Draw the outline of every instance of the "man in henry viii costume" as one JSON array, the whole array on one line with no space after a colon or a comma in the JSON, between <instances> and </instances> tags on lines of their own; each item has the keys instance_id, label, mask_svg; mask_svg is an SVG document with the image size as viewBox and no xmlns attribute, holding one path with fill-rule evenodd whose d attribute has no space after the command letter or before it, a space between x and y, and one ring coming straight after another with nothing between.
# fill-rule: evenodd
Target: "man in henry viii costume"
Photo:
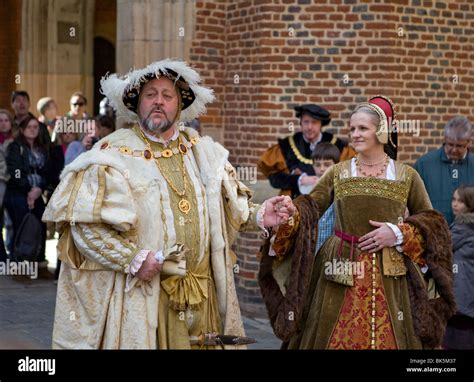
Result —
<instances>
[{"instance_id":1,"label":"man in henry viii costume","mask_svg":"<svg viewBox=\"0 0 474 382\"><path fill-rule=\"evenodd\" d=\"M278 143L266 150L260 158L257 164L259 170L269 179L270 183L274 188L281 189L280 195L289 195L293 198L301 194L299 187L301 185L306 186L310 185L314 186L318 180L313 167L313 162L311 155L315 147L320 143L327 142L335 145L341 153L341 160L351 159L355 153L353 149L344 141L336 137L332 134L326 131L322 132L322 128L330 123L331 119L330 113L324 108L315 104L306 104L295 107L296 115L300 122L301 131L287 137L278 140Z\"/></svg>"},{"instance_id":2,"label":"man in henry viii costume","mask_svg":"<svg viewBox=\"0 0 474 382\"><path fill-rule=\"evenodd\" d=\"M168 60L153 63L143 69L134 71L122 78L114 74L101 80L102 90L120 117L135 123L135 127L121 129L103 139L64 169L61 180L46 209L42 220L56 223L61 236L58 245L59 258L63 263L59 279L53 336L53 348L104 348L187 349L213 344L211 333L233 336L244 336L243 327L234 282L235 255L231 252L231 246L239 230L264 230L287 220L290 212L285 206L290 202L288 197L271 198L261 206L250 203L250 190L236 179L235 171L228 161L228 151L207 137L201 138L194 129L179 127L179 121L189 121L206 111L205 105L214 99L212 91L200 85L199 75L183 62Z\"/></svg>"},{"instance_id":3,"label":"man in henry viii costume","mask_svg":"<svg viewBox=\"0 0 474 382\"><path fill-rule=\"evenodd\" d=\"M284 347L292 349L415 349L440 347L447 321L455 311L452 274L452 249L448 226L442 214L433 210L422 180L413 168L396 161L397 135L393 105L387 97L378 96L356 106L350 121L350 137L358 156L332 166L323 176L310 194L298 197L294 202L298 210L287 224L279 226L276 233L265 245L259 277L263 295L275 333L284 341ZM318 219L333 202L335 207L335 234L326 240L314 258Z\"/></svg>"}]
</instances>

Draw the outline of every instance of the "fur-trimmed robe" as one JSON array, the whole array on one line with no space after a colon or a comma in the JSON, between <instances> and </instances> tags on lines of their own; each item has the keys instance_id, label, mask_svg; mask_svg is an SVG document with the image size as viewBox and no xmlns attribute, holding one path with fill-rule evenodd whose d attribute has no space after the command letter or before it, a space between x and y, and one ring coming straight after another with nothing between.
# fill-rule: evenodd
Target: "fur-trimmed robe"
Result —
<instances>
[{"instance_id":1,"label":"fur-trimmed robe","mask_svg":"<svg viewBox=\"0 0 474 382\"><path fill-rule=\"evenodd\" d=\"M161 288L159 274L152 281L152 295L146 296L139 292L125 293L125 286L128 270L126 266L121 269L111 269L103 265L106 259L98 253L87 252L85 248L80 248L68 233L70 224L94 224L111 226L123 237L136 245L138 249L158 250L172 244L173 215L168 207L169 197L167 185L153 160L123 154L118 150L100 150L101 145L106 142L111 146L125 145L134 150L144 150L146 146L132 129L120 129L97 143L92 150L83 154L65 168L61 176L61 181L46 208L42 220L55 222L62 234L58 246L59 257L63 262L58 287L53 338L53 348L95 349L100 348L132 348L157 349L158 308ZM196 197L206 201L209 220L210 259L219 312L224 334L245 335L235 288L233 267L235 263L235 257L230 248L239 230L258 230L255 219L258 206L249 202L251 191L236 179L235 171L229 163L227 150L207 137L202 137L185 158L187 169L200 177L206 197L196 191ZM183 133L190 139L198 135L193 129L186 129ZM162 216L167 223L170 232L164 233ZM117 257L111 249L105 257ZM102 245L102 250L107 254L107 249ZM169 243L164 242L167 236Z\"/></svg>"}]
</instances>

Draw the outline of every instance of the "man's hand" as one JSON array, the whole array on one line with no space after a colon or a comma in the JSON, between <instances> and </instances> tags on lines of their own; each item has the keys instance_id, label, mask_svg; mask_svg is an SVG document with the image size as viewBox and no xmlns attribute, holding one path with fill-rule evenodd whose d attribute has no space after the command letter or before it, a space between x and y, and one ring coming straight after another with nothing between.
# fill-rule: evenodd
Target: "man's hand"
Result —
<instances>
[{"instance_id":1,"label":"man's hand","mask_svg":"<svg viewBox=\"0 0 474 382\"><path fill-rule=\"evenodd\" d=\"M264 227L270 227L277 226L287 222L289 218L293 215L296 210L296 208L293 204L289 196L279 196L268 199L266 202L266 207L264 215Z\"/></svg>"},{"instance_id":2,"label":"man's hand","mask_svg":"<svg viewBox=\"0 0 474 382\"><path fill-rule=\"evenodd\" d=\"M154 276L160 272L162 268L162 264L158 263L154 256L154 252L150 251L147 256L146 260L142 264L136 275L139 279L146 281L151 281Z\"/></svg>"}]
</instances>

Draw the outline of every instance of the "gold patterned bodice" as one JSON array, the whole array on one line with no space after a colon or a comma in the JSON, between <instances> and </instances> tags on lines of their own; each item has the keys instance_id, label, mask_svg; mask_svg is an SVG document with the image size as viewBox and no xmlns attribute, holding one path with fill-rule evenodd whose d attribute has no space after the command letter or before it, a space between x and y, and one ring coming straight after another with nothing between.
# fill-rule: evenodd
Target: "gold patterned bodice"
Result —
<instances>
[{"instance_id":1,"label":"gold patterned bodice","mask_svg":"<svg viewBox=\"0 0 474 382\"><path fill-rule=\"evenodd\" d=\"M350 160L335 166L334 175L334 200L336 208L336 228L356 236L362 236L375 228L369 224L369 220L385 222L389 222L396 224L403 219L405 212L412 179L408 171L397 174L397 180L390 180L378 178L366 177L352 177L350 170Z\"/></svg>"}]
</instances>

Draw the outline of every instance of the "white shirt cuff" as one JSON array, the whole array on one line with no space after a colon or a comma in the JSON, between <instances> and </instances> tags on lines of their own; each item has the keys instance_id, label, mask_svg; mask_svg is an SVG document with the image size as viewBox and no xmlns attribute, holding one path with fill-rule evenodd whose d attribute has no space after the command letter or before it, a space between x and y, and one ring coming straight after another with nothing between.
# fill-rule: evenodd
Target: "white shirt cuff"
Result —
<instances>
[{"instance_id":1,"label":"white shirt cuff","mask_svg":"<svg viewBox=\"0 0 474 382\"><path fill-rule=\"evenodd\" d=\"M263 231L263 234L264 238L268 238L269 236L269 232L264 225L264 217L266 208L266 204L267 202L265 201L257 212L256 217L256 223L259 228Z\"/></svg>"},{"instance_id":2,"label":"white shirt cuff","mask_svg":"<svg viewBox=\"0 0 474 382\"><path fill-rule=\"evenodd\" d=\"M139 270L146 259L148 254L151 251L147 250L141 250L134 258L131 262L129 266L129 273L127 274L125 291L128 292L130 289L130 284L132 280L135 275Z\"/></svg>"},{"instance_id":3,"label":"white shirt cuff","mask_svg":"<svg viewBox=\"0 0 474 382\"><path fill-rule=\"evenodd\" d=\"M386 221L387 226L392 230L396 237L396 242L392 245L395 246L400 246L403 242L403 235L400 229L394 224L387 222ZM398 251L398 248L397 249Z\"/></svg>"},{"instance_id":4,"label":"white shirt cuff","mask_svg":"<svg viewBox=\"0 0 474 382\"><path fill-rule=\"evenodd\" d=\"M141 267L144 261L145 261L150 250L141 250L134 258L131 262L130 265L130 274L134 276L138 271Z\"/></svg>"}]
</instances>

